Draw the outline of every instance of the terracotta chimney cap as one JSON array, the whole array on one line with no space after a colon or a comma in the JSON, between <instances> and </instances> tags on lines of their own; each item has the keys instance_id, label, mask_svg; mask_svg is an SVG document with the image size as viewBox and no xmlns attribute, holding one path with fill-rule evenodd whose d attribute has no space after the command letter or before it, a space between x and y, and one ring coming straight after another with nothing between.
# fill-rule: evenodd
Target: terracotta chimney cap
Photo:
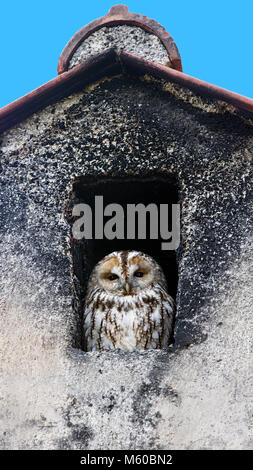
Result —
<instances>
[{"instance_id":1,"label":"terracotta chimney cap","mask_svg":"<svg viewBox=\"0 0 253 470\"><path fill-rule=\"evenodd\" d=\"M182 71L181 57L174 41L170 35L159 23L154 20L142 15L129 12L128 7L122 4L114 5L105 16L93 21L82 28L72 37L64 49L60 56L57 69L59 75L60 74L68 70L70 60L77 49L86 38L99 29L108 26L112 26L125 25L136 26L158 37L165 48L168 54L171 65L175 70Z\"/></svg>"}]
</instances>

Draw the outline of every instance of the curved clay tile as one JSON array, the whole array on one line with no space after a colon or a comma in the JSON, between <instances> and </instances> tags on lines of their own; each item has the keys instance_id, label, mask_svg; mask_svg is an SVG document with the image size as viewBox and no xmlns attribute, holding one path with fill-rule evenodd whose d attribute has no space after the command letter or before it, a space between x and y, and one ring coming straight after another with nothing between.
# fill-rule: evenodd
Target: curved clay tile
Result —
<instances>
[{"instance_id":1,"label":"curved clay tile","mask_svg":"<svg viewBox=\"0 0 253 470\"><path fill-rule=\"evenodd\" d=\"M182 71L181 57L173 39L167 31L158 23L154 20L142 15L133 13L130 12L127 6L123 5L116 5L111 8L108 14L90 23L79 30L70 40L64 49L60 56L57 69L59 75L60 74L68 70L69 64L70 61L78 47L93 33L99 29L109 26L127 25L132 26L136 26L143 29L145 31L158 37L165 48L168 54L172 68L179 71Z\"/></svg>"}]
</instances>

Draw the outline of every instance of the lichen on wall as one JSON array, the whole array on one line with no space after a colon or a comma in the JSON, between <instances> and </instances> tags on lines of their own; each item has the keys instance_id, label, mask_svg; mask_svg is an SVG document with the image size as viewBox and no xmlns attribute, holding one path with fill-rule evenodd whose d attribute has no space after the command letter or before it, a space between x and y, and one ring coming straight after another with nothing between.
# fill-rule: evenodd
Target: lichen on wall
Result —
<instances>
[{"instance_id":1,"label":"lichen on wall","mask_svg":"<svg viewBox=\"0 0 253 470\"><path fill-rule=\"evenodd\" d=\"M214 101L199 97L186 99L187 90L169 92L162 83L122 76L82 91L50 106L1 135L1 332L1 374L2 378L1 433L2 448L33 449L136 449L182 448L187 449L212 449L253 448L250 430L252 415L250 397L252 393L249 366L252 320L252 169L253 135L252 126L239 115L220 108ZM80 175L115 178L152 174L175 175L179 184L181 211L181 243L178 253L179 275L175 348L169 351L85 353L78 346L80 319L75 316L72 305L73 297L69 243L70 228L63 214L74 179Z\"/></svg>"},{"instance_id":2,"label":"lichen on wall","mask_svg":"<svg viewBox=\"0 0 253 470\"><path fill-rule=\"evenodd\" d=\"M147 32L143 29L135 26L119 25L120 26L105 27L101 28L94 32L82 42L74 53L69 64L69 69L73 68L74 66L83 62L95 55L102 52L107 49L113 47L120 51L125 50L136 55L160 64L166 65L170 65L170 58L164 46L160 40L156 35Z\"/></svg>"}]
</instances>

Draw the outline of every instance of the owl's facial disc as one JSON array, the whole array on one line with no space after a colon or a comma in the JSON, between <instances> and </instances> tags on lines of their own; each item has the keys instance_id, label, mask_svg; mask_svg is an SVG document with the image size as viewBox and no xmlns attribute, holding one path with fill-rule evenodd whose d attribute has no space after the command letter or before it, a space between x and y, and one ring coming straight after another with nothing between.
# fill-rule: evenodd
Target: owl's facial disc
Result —
<instances>
[{"instance_id":1,"label":"owl's facial disc","mask_svg":"<svg viewBox=\"0 0 253 470\"><path fill-rule=\"evenodd\" d=\"M128 257L128 252L116 252L104 259L96 266L95 276L100 287L104 291L114 295L127 296L139 295L143 290L151 287L155 281L159 281L159 270L158 270L155 262L149 257L141 253L133 252Z\"/></svg>"}]
</instances>

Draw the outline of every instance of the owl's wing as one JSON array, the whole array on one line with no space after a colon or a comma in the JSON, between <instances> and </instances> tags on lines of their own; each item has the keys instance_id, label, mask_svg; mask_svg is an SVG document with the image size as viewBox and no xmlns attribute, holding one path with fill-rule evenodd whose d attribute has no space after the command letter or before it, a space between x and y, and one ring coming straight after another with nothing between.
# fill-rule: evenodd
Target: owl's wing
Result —
<instances>
[{"instance_id":1,"label":"owl's wing","mask_svg":"<svg viewBox=\"0 0 253 470\"><path fill-rule=\"evenodd\" d=\"M166 348L172 343L173 339L173 334L174 322L176 307L175 303L173 299L168 293L164 292L162 298L163 296L161 307L161 313L163 320L163 333L161 342L161 346L162 348Z\"/></svg>"},{"instance_id":2,"label":"owl's wing","mask_svg":"<svg viewBox=\"0 0 253 470\"><path fill-rule=\"evenodd\" d=\"M89 350L89 340L91 336L91 308L86 305L85 305L84 309L83 318L83 336L84 350L87 351Z\"/></svg>"}]
</instances>

